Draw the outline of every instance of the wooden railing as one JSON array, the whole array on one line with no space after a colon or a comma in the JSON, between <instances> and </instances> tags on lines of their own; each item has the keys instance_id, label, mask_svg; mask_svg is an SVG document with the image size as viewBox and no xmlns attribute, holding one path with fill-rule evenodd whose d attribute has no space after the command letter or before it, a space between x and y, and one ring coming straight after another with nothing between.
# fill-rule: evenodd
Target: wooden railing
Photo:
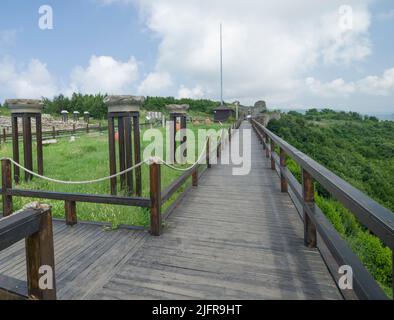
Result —
<instances>
[{"instance_id":1,"label":"wooden railing","mask_svg":"<svg viewBox=\"0 0 394 320\"><path fill-rule=\"evenodd\" d=\"M386 295L361 262L338 233L314 201L314 182L318 182L325 189L345 207L368 229L393 251L394 247L394 213L385 208L357 189L276 135L252 118L251 123L266 151L266 157L271 159L271 168L278 171L280 178L281 192L289 192L297 208L301 211L304 224L304 241L306 246L314 248L318 246L329 267L332 274L337 280L339 271L328 261L330 257L324 256L323 252L327 251L335 260L335 266L350 265L353 271L353 279L354 291L359 299L387 299ZM302 185L298 181L286 167L286 156L290 157L300 166L302 174ZM279 156L275 151L275 147L279 147ZM341 290L345 298L347 294L346 290ZM318 235L323 243L318 242Z\"/></svg>"},{"instance_id":2,"label":"wooden railing","mask_svg":"<svg viewBox=\"0 0 394 320\"><path fill-rule=\"evenodd\" d=\"M129 197L106 195L99 195L75 193L58 192L35 190L28 190L13 188L12 177L12 170L11 161L7 159L1 160L2 186L0 190L2 195L3 215L4 217L11 215L13 211L13 197L24 197L42 199L59 200L65 202L65 218L67 225L73 225L77 224L76 202L94 203L116 205L133 206L147 208L151 208L151 202L149 198L137 197Z\"/></svg>"},{"instance_id":3,"label":"wooden railing","mask_svg":"<svg viewBox=\"0 0 394 320\"><path fill-rule=\"evenodd\" d=\"M26 252L27 282L23 281L0 274L0 300L23 299L56 300L56 287L54 257L53 235L51 211L50 207L45 206L38 209L26 209L11 216L0 219L0 251L7 248L25 238ZM44 274L41 274L41 269L44 265L45 271L51 274L45 274L47 282L44 281L46 288L42 286L40 279Z\"/></svg>"},{"instance_id":4,"label":"wooden railing","mask_svg":"<svg viewBox=\"0 0 394 320\"><path fill-rule=\"evenodd\" d=\"M198 164L181 175L167 187L163 191L161 184L161 164L154 163L150 165L150 172L151 208L151 233L156 236L161 235L162 229L162 220L167 218L170 212L174 209L182 199L182 195L179 196L167 210L165 213L161 214L161 207L181 188L190 177L192 177L192 187L198 187L198 182L199 178L206 170L212 167L211 159L212 155L216 153L216 158L219 159L221 155L221 151L223 146L223 140L220 140L216 145L214 150L211 150L211 138L208 137L205 148L205 161ZM234 130L239 128L242 122L242 118L230 126L228 130L228 137L230 141L234 131ZM187 188L182 194L186 193L190 188ZM203 170L199 169L203 166Z\"/></svg>"}]
</instances>

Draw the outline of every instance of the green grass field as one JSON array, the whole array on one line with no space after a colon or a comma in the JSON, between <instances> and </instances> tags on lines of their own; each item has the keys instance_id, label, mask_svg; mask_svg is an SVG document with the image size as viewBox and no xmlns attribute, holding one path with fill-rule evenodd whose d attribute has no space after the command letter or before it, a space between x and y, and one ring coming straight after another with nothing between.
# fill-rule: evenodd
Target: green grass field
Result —
<instances>
[{"instance_id":1,"label":"green grass field","mask_svg":"<svg viewBox=\"0 0 394 320\"><path fill-rule=\"evenodd\" d=\"M55 145L44 146L44 175L53 178L64 180L91 180L104 177L109 175L108 152L108 141L107 132L100 133L85 134L77 137L75 142L71 142L69 137L61 138ZM149 209L145 208L86 203L78 202L77 207L78 220L89 221L109 222L115 227L121 224L144 226L149 226ZM110 195L110 186L108 181L85 185L68 185L49 182L35 177L29 184L24 182L24 172L21 172L21 184L15 187L22 189L65 192ZM182 173L162 166L162 190L169 185ZM64 201L45 200L39 201L52 205L53 217L64 218ZM149 167L145 163L142 167L142 197L149 197ZM13 199L14 211L20 209L26 204L38 199L15 197ZM12 144L10 142L0 147L0 157L12 157ZM187 126L196 133L200 129L213 129L220 130L220 125ZM163 206L163 212L188 185L189 181ZM149 142L141 142L141 155ZM201 152L196 145L196 155ZM20 159L23 159L22 149ZM142 137L145 130L141 130ZM36 162L33 167L36 168Z\"/></svg>"}]
</instances>

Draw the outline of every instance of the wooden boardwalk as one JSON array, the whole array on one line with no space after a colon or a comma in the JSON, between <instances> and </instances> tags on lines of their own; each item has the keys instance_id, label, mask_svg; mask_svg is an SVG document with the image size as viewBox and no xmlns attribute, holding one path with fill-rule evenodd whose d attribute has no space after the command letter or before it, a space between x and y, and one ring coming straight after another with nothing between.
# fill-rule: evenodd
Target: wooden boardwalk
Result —
<instances>
[{"instance_id":1,"label":"wooden boardwalk","mask_svg":"<svg viewBox=\"0 0 394 320\"><path fill-rule=\"evenodd\" d=\"M145 232L125 230L105 231L98 225L79 224L69 228L63 223L54 221L56 266L58 298L63 299L338 299L342 298L318 251L306 248L303 243L303 226L300 218L288 195L280 192L280 182L276 173L270 169L270 163L264 156L261 145L252 131L252 168L248 176L232 176L232 166L217 165L208 170L199 182L199 187L191 189L167 220L163 235L159 237L152 237ZM21 279L25 279L24 243L19 243L0 254L0 273ZM242 128L250 129L250 125L245 123Z\"/></svg>"}]
</instances>

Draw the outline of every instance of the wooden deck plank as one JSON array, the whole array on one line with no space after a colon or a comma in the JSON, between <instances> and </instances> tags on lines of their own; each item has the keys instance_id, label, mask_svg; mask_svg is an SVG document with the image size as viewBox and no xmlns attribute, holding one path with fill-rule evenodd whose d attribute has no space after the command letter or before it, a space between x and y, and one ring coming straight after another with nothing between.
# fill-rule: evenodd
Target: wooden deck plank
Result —
<instances>
[{"instance_id":1,"label":"wooden deck plank","mask_svg":"<svg viewBox=\"0 0 394 320\"><path fill-rule=\"evenodd\" d=\"M298 214L289 196L280 192L280 180L270 168L270 164L264 156L255 136L252 135L252 168L249 176L231 176L231 166L214 166L200 179L198 188L191 191L181 202L167 220L163 235L159 238L148 238L143 244L103 287L93 297L126 298L135 299L139 297L168 298L179 296L190 299L341 299L341 296L318 251L306 248L303 243L303 228Z\"/></svg>"},{"instance_id":2,"label":"wooden deck plank","mask_svg":"<svg viewBox=\"0 0 394 320\"><path fill-rule=\"evenodd\" d=\"M80 223L72 227L65 226L64 222L54 221L55 253L58 297L62 299L341 299L341 296L318 251L304 247L302 222L289 196L280 192L280 181L271 166L253 132L251 153L252 161L251 172L245 176L232 176L232 165L215 165L200 178L199 187L191 190L181 201L165 222L164 234L160 237L152 237L145 231L121 230L104 231L102 226ZM24 242L20 242L0 254L0 273L21 279L25 278ZM250 125L245 123L242 128L250 130Z\"/></svg>"}]
</instances>

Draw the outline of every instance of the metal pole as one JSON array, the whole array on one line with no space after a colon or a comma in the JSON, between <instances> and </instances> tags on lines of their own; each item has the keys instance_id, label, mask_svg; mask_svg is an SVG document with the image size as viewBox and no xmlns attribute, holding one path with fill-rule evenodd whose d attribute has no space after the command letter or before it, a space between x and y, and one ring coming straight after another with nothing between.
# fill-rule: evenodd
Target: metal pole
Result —
<instances>
[{"instance_id":1,"label":"metal pole","mask_svg":"<svg viewBox=\"0 0 394 320\"><path fill-rule=\"evenodd\" d=\"M223 99L223 54L222 37L222 25L220 22L220 68L221 86L221 106L225 105L224 104Z\"/></svg>"}]
</instances>

